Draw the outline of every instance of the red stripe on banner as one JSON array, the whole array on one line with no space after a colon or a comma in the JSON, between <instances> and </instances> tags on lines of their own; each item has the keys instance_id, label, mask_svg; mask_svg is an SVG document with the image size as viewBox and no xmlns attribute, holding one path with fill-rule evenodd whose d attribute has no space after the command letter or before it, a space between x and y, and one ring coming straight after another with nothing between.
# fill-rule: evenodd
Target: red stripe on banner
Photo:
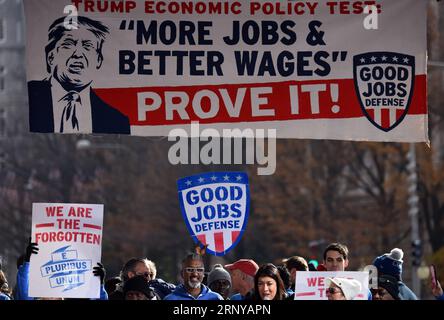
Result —
<instances>
[{"instance_id":1,"label":"red stripe on banner","mask_svg":"<svg viewBox=\"0 0 444 320\"><path fill-rule=\"evenodd\" d=\"M231 232L232 240L232 244L234 244L238 237L240 233L240 231L233 231Z\"/></svg>"},{"instance_id":2,"label":"red stripe on banner","mask_svg":"<svg viewBox=\"0 0 444 320\"><path fill-rule=\"evenodd\" d=\"M215 247L215 251L218 252L223 252L224 250L224 245L223 232L217 232L219 233L214 233Z\"/></svg>"},{"instance_id":3,"label":"red stripe on banner","mask_svg":"<svg viewBox=\"0 0 444 320\"><path fill-rule=\"evenodd\" d=\"M206 238L205 234L199 234L201 235L197 235L198 240L204 245L205 245L207 244L206 239Z\"/></svg>"},{"instance_id":4,"label":"red stripe on banner","mask_svg":"<svg viewBox=\"0 0 444 320\"><path fill-rule=\"evenodd\" d=\"M54 223L46 223L44 224L38 224L37 223L36 228L51 227L54 227Z\"/></svg>"},{"instance_id":5,"label":"red stripe on banner","mask_svg":"<svg viewBox=\"0 0 444 320\"><path fill-rule=\"evenodd\" d=\"M316 119L340 119L364 117L355 88L354 79L291 81L267 83L241 84L209 85L168 87L111 88L94 90L107 103L111 105L129 117L131 125L152 126L182 124L188 124L192 121L198 121L203 124L216 123L228 123ZM415 76L415 85L408 114L427 114L426 95L426 75ZM138 115L138 94L148 94L160 100L160 104L149 111L143 110ZM188 98L185 108L186 118L181 116L181 112L169 108L170 119L167 119L167 95L173 103L179 103L183 100L177 96L176 92L181 92ZM319 94L319 110L314 110L312 102L312 95L309 91L309 85L313 90L313 85L318 86ZM256 94L255 101L262 100L259 106L254 107L251 100L257 90L265 91L269 93ZM337 84L339 92L337 99L331 95L330 84ZM240 110L238 115L235 111L227 111L235 109L236 101L239 101ZM145 96L145 100L144 104L153 104L154 100ZM273 113L270 115L257 115L265 111ZM201 94L205 98L195 98L197 93ZM202 114L208 118L202 119L198 114ZM212 98L214 105L209 104Z\"/></svg>"},{"instance_id":6,"label":"red stripe on banner","mask_svg":"<svg viewBox=\"0 0 444 320\"><path fill-rule=\"evenodd\" d=\"M303 292L301 293L296 293L296 297L311 296L315 296L316 294L316 292Z\"/></svg>"},{"instance_id":7,"label":"red stripe on banner","mask_svg":"<svg viewBox=\"0 0 444 320\"><path fill-rule=\"evenodd\" d=\"M84 223L83 226L84 228L88 228L100 230L103 228L101 226L93 225Z\"/></svg>"},{"instance_id":8,"label":"red stripe on banner","mask_svg":"<svg viewBox=\"0 0 444 320\"><path fill-rule=\"evenodd\" d=\"M390 126L390 110L385 108L381 109L381 127L385 128L389 128Z\"/></svg>"}]
</instances>

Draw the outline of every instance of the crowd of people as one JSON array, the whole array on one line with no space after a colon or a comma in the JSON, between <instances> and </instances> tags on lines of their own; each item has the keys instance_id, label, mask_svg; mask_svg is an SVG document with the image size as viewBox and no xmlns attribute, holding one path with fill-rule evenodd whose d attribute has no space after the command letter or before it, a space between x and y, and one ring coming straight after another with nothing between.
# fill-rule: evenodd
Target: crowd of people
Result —
<instances>
[{"instance_id":1,"label":"crowd of people","mask_svg":"<svg viewBox=\"0 0 444 320\"><path fill-rule=\"evenodd\" d=\"M293 256L282 260L282 264L277 266L271 263L266 263L259 266L253 259L241 259L233 263L223 266L219 264L214 265L209 272L205 272L204 254L200 251L188 254L182 261L180 273L183 282L176 285L165 281L157 277L156 263L145 258L132 258L125 263L117 277L106 278L105 267L99 262L93 269L93 274L100 278L100 300L239 300L254 301L277 300L295 300L295 283L298 271L348 271L349 255L347 246L339 243L331 243L325 249L323 255L323 263L316 266L299 256ZM416 294L402 281L403 252L401 249L396 248L391 251L375 258L373 264L378 272L377 285L369 286L367 300L417 300ZM26 251L17 261L17 281L14 289L9 287L5 274L0 269L0 300L32 300L28 293L29 281L29 267L31 255L39 252L38 244L29 241ZM363 285L358 280L340 277L326 278L326 289L325 294L328 300L354 300L362 290ZM444 300L444 294L440 283L437 279L431 286L431 291L437 300Z\"/></svg>"}]
</instances>

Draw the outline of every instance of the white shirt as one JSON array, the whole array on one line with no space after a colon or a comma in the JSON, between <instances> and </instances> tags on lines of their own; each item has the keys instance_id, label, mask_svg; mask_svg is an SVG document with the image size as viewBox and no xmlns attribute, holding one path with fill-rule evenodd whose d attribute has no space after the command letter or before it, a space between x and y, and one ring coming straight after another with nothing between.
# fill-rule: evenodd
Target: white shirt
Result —
<instances>
[{"instance_id":1,"label":"white shirt","mask_svg":"<svg viewBox=\"0 0 444 320\"><path fill-rule=\"evenodd\" d=\"M76 116L78 120L79 124L79 130L74 130L71 128L64 128L64 133L71 133L75 132L82 133L92 133L92 118L90 96L90 90L92 89L88 86L78 93L80 94L81 104L77 104L76 109ZM58 81L53 78L52 77L50 81L51 85L51 91L53 107L54 133L61 133L61 120L64 109L66 105L66 101L63 101L63 99L68 93L60 84Z\"/></svg>"}]
</instances>

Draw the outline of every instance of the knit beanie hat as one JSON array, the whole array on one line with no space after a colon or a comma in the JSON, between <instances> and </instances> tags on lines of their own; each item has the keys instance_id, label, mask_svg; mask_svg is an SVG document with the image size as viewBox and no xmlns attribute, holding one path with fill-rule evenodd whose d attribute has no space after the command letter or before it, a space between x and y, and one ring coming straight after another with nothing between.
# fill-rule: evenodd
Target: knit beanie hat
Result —
<instances>
[{"instance_id":1,"label":"knit beanie hat","mask_svg":"<svg viewBox=\"0 0 444 320\"><path fill-rule=\"evenodd\" d=\"M389 275L399 279L401 278L403 261L402 259L404 254L402 250L403 249L395 248L390 252L377 257L372 264L377 268L379 273Z\"/></svg>"},{"instance_id":2,"label":"knit beanie hat","mask_svg":"<svg viewBox=\"0 0 444 320\"><path fill-rule=\"evenodd\" d=\"M383 288L396 300L400 300L400 295L398 281L397 279L391 276L387 275L380 275L378 279L378 286Z\"/></svg>"},{"instance_id":3,"label":"knit beanie hat","mask_svg":"<svg viewBox=\"0 0 444 320\"><path fill-rule=\"evenodd\" d=\"M209 273L207 282L209 286L212 282L213 282L217 280L227 280L230 284L231 287L231 277L228 271L225 270L222 265L218 264L215 264L211 272Z\"/></svg>"},{"instance_id":4,"label":"knit beanie hat","mask_svg":"<svg viewBox=\"0 0 444 320\"><path fill-rule=\"evenodd\" d=\"M124 283L123 290L125 296L127 292L131 291L135 291L143 293L150 300L154 298L155 296L152 289L149 286L149 285L146 280L143 276L136 276L131 278Z\"/></svg>"}]
</instances>

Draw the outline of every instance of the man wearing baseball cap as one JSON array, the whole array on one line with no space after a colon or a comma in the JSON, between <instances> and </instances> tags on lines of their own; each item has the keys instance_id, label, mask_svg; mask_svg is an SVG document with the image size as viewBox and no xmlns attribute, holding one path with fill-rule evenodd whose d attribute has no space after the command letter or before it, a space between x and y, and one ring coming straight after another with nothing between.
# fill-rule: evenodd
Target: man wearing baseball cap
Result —
<instances>
[{"instance_id":1,"label":"man wearing baseball cap","mask_svg":"<svg viewBox=\"0 0 444 320\"><path fill-rule=\"evenodd\" d=\"M231 276L232 283L232 287L233 291L237 293L230 298L230 300L243 300L248 299L254 287L254 277L259 267L256 262L250 259L241 259L231 264L225 265L225 269L229 271Z\"/></svg>"}]
</instances>

